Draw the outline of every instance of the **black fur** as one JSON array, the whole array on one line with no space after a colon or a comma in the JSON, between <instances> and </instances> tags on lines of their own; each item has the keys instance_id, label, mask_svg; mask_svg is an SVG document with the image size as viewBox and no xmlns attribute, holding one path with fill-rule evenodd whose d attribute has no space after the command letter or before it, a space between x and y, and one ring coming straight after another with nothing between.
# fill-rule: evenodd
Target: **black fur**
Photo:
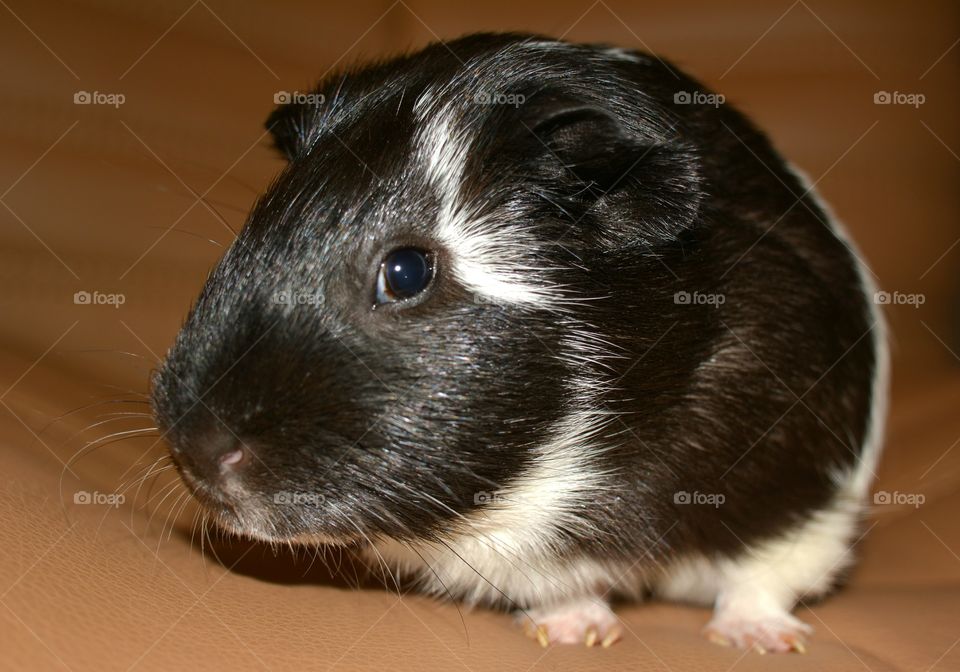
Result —
<instances>
[{"instance_id":1,"label":"black fur","mask_svg":"<svg viewBox=\"0 0 960 672\"><path fill-rule=\"evenodd\" d=\"M337 537L428 538L443 532L459 515L481 507L474 494L507 487L529 468L533 453L576 401L571 378L588 371L610 384L599 406L611 412L602 439L609 449L584 468L611 471L604 494L580 512L595 532L567 531L567 552L637 560L646 553L736 554L745 545L778 534L829 503L837 488L830 475L853 468L866 433L876 356L868 307L852 254L764 136L729 105L674 104L675 93L708 90L657 59L637 52L629 58L595 46L530 46L541 38L518 35L477 35L330 77L317 87L325 103L283 105L267 121L289 163L255 208L235 244L216 267L154 382L154 405L176 459L198 496L234 527L248 528L252 509L268 520L253 532L278 539L313 533ZM506 236L518 225L535 231L538 241L526 257L566 300L554 310L480 301L450 273L452 259L433 236L441 200L417 153L415 103L427 89L456 109L455 123L473 139L460 192ZM372 307L376 268L387 251L406 244L437 252L439 273L427 294L408 305ZM219 491L209 455L235 435L256 455L240 474L250 496L243 501ZM610 351L601 361L574 361L564 340L575 325L588 325ZM677 505L674 492L722 493L721 507ZM307 506L276 505L274 493L322 493L323 503ZM675 302L677 292L723 295L723 305L686 305ZM523 104L476 105L477 92L523 95ZM278 292L310 292L315 302L293 308L272 300Z\"/></svg>"}]
</instances>

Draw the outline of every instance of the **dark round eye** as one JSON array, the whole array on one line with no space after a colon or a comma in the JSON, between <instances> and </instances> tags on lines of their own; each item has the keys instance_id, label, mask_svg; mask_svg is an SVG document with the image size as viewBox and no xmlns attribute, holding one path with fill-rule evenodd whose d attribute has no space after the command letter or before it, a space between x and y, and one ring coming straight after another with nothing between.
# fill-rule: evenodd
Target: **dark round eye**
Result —
<instances>
[{"instance_id":1,"label":"dark round eye","mask_svg":"<svg viewBox=\"0 0 960 672\"><path fill-rule=\"evenodd\" d=\"M418 294L426 289L433 277L434 271L433 259L430 253L414 248L400 248L389 253L381 264L378 275L376 291L376 304L381 304L406 300Z\"/></svg>"}]
</instances>

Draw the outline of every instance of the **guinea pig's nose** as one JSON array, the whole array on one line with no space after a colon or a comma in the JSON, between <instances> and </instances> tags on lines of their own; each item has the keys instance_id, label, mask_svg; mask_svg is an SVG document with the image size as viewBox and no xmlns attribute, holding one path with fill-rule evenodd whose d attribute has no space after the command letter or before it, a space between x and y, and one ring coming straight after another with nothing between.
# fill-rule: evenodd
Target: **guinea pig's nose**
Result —
<instances>
[{"instance_id":1,"label":"guinea pig's nose","mask_svg":"<svg viewBox=\"0 0 960 672\"><path fill-rule=\"evenodd\" d=\"M212 467L220 469L232 469L237 468L247 460L249 449L235 436L228 432L216 432L210 436L198 446L202 454L202 458Z\"/></svg>"},{"instance_id":2,"label":"guinea pig's nose","mask_svg":"<svg viewBox=\"0 0 960 672\"><path fill-rule=\"evenodd\" d=\"M227 431L213 431L176 451L176 456L180 458L195 476L214 482L224 475L242 468L251 458L249 447L231 433Z\"/></svg>"}]
</instances>

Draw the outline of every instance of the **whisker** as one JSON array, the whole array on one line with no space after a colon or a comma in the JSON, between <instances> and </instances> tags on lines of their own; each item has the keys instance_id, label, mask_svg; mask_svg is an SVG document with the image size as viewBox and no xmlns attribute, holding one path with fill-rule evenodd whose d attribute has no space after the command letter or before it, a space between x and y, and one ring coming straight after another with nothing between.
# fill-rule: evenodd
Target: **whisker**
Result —
<instances>
[{"instance_id":1,"label":"whisker","mask_svg":"<svg viewBox=\"0 0 960 672\"><path fill-rule=\"evenodd\" d=\"M167 534L167 541L169 542L172 536L176 524L186 507L193 501L189 492L185 492L186 497L181 498L183 502L177 512L172 518L170 528Z\"/></svg>"},{"instance_id":2,"label":"whisker","mask_svg":"<svg viewBox=\"0 0 960 672\"><path fill-rule=\"evenodd\" d=\"M173 502L168 512L160 531L158 538L155 554L156 559L159 560L159 555L163 542L164 531L165 531L168 521L173 525L176 525L176 520L173 515L181 501L190 495L187 491L182 491L178 497Z\"/></svg>"},{"instance_id":3,"label":"whisker","mask_svg":"<svg viewBox=\"0 0 960 672\"><path fill-rule=\"evenodd\" d=\"M140 466L145 454L152 451L148 450L141 454L134 463L130 465L118 479L117 492L125 495L127 491L143 478L149 477L151 470L168 458L164 455L157 458L145 465ZM126 479L127 474L133 471L133 475L130 479Z\"/></svg>"},{"instance_id":4,"label":"whisker","mask_svg":"<svg viewBox=\"0 0 960 672\"><path fill-rule=\"evenodd\" d=\"M78 436L96 427L113 422L131 418L129 416L152 419L152 415L145 413L116 413L114 414L101 414L95 417L93 422L74 432L60 443L60 447L71 441ZM104 420L97 420L108 416L114 416ZM120 417L125 415L129 417Z\"/></svg>"},{"instance_id":5,"label":"whisker","mask_svg":"<svg viewBox=\"0 0 960 672\"><path fill-rule=\"evenodd\" d=\"M118 403L145 404L149 404L149 401L114 399L109 400L104 400L81 406L53 418L44 425L37 433L39 437L52 425L60 421L69 416L82 411L102 405Z\"/></svg>"},{"instance_id":6,"label":"whisker","mask_svg":"<svg viewBox=\"0 0 960 672\"><path fill-rule=\"evenodd\" d=\"M140 493L147 480L151 477L152 470L165 459L169 459L169 455L164 455L153 462L145 475L139 481L138 487L133 499L133 509L136 510L136 503L139 499ZM147 502L149 502L150 494L157 479L155 478L151 480L151 484L146 493ZM145 503L141 510L145 510L147 504ZM168 466L175 467L171 459L171 464ZM146 452L152 450L151 446ZM131 513L131 524L132 522L132 512ZM165 464L164 469L167 468Z\"/></svg>"},{"instance_id":7,"label":"whisker","mask_svg":"<svg viewBox=\"0 0 960 672\"><path fill-rule=\"evenodd\" d=\"M463 613L457 600L431 564L427 561L418 549L411 543L404 542L404 545L414 552L431 572L443 588L445 592L457 610L463 627L466 641L468 648L470 643L469 634Z\"/></svg>"},{"instance_id":8,"label":"whisker","mask_svg":"<svg viewBox=\"0 0 960 672\"><path fill-rule=\"evenodd\" d=\"M132 352L113 349L94 349L66 349L58 350L54 353L58 356L62 356L68 354L103 354L107 353L112 354L117 354L125 356L137 358L143 360L147 359L144 355Z\"/></svg>"},{"instance_id":9,"label":"whisker","mask_svg":"<svg viewBox=\"0 0 960 672\"><path fill-rule=\"evenodd\" d=\"M196 532L196 524L200 517L202 512L199 506L195 511L191 521L190 528L191 533L190 536L190 542L189 549L191 553L193 552L195 536Z\"/></svg>"},{"instance_id":10,"label":"whisker","mask_svg":"<svg viewBox=\"0 0 960 672\"><path fill-rule=\"evenodd\" d=\"M398 579L394 576L387 563L379 551L362 528L353 521L349 516L343 515L342 518L350 523L361 535L376 555L381 572L381 576L386 590L389 590L386 580L386 575L388 572L392 580L399 596L401 592Z\"/></svg>"},{"instance_id":11,"label":"whisker","mask_svg":"<svg viewBox=\"0 0 960 672\"><path fill-rule=\"evenodd\" d=\"M150 427L131 430L118 431L88 442L82 447L72 456L68 460L65 464L63 469L61 475L67 470L79 459L92 450L108 445L116 440L127 438L143 438L145 433L152 433L158 431L158 427Z\"/></svg>"},{"instance_id":12,"label":"whisker","mask_svg":"<svg viewBox=\"0 0 960 672\"><path fill-rule=\"evenodd\" d=\"M164 502L176 491L179 484L179 480L174 480L161 488L159 492L154 497L161 497L149 516L145 530L145 534L149 534L153 519L160 510ZM148 500L145 505L144 509L149 505L151 500Z\"/></svg>"},{"instance_id":13,"label":"whisker","mask_svg":"<svg viewBox=\"0 0 960 672\"><path fill-rule=\"evenodd\" d=\"M89 443L68 460L61 472L58 484L58 493L60 498L61 504L65 508L63 501L63 487L65 474L69 469L70 464L75 462L82 457L82 453L91 449ZM140 435L120 436L112 439L103 443L104 439L97 440L100 445L92 446L92 450L106 446L119 441L144 438L155 438L149 434L138 434ZM156 431L154 430L134 430L137 431Z\"/></svg>"},{"instance_id":14,"label":"whisker","mask_svg":"<svg viewBox=\"0 0 960 672\"><path fill-rule=\"evenodd\" d=\"M121 387L122 386L106 383L99 383L100 386L117 391L123 394L126 394L140 398L136 401L150 405L150 396L148 393L129 388ZM145 356L144 359L148 359Z\"/></svg>"},{"instance_id":15,"label":"whisker","mask_svg":"<svg viewBox=\"0 0 960 672\"><path fill-rule=\"evenodd\" d=\"M222 176L223 179L229 180L249 191L255 195L260 195L260 190L236 177L230 173L226 175ZM211 174L218 172L208 166L188 157L182 157L177 160L192 165L196 168L207 171Z\"/></svg>"},{"instance_id":16,"label":"whisker","mask_svg":"<svg viewBox=\"0 0 960 672\"><path fill-rule=\"evenodd\" d=\"M125 484L120 492L125 495L128 490L136 485L141 484L146 479L153 477L157 477L161 474L175 469L175 465L171 464L162 465L157 469L158 464L166 457L161 457L148 465L141 467L139 471L142 475L138 478L131 479L130 482ZM137 499L134 499L131 504L135 507Z\"/></svg>"},{"instance_id":17,"label":"whisker","mask_svg":"<svg viewBox=\"0 0 960 672\"><path fill-rule=\"evenodd\" d=\"M494 544L487 540L486 536L482 529L462 514L440 500L426 492L418 491L403 483L396 483L397 487L405 489L417 496L427 498L438 506L454 515L462 524L475 533L471 538L482 544L505 560L532 585L536 585L532 579L517 563L524 566L550 582L555 588L562 589L572 592L572 587L557 577L551 575L525 561L519 553L511 552L507 549L499 549ZM417 507L430 514L430 509L423 506ZM416 501L416 496L407 501L412 502Z\"/></svg>"},{"instance_id":18,"label":"whisker","mask_svg":"<svg viewBox=\"0 0 960 672\"><path fill-rule=\"evenodd\" d=\"M160 498L152 509L151 517L155 515L160 510L160 506L163 502L172 493L170 492L182 483L179 479L173 479L161 487L159 491L154 495L146 500L143 506L144 510L148 509L153 501L157 498Z\"/></svg>"},{"instance_id":19,"label":"whisker","mask_svg":"<svg viewBox=\"0 0 960 672\"><path fill-rule=\"evenodd\" d=\"M209 210L220 222L224 226L233 234L235 238L238 236L238 232L234 229L218 209L210 202L208 198L198 193L188 186L187 188L190 189L193 194L198 201L203 203Z\"/></svg>"},{"instance_id":20,"label":"whisker","mask_svg":"<svg viewBox=\"0 0 960 672\"><path fill-rule=\"evenodd\" d=\"M517 604L515 600L510 597L502 590L488 579L473 566L468 562L448 544L440 538L433 540L442 545L465 564L469 568L480 578L489 585L508 602L513 606L513 608L521 613L536 627L536 624L526 609Z\"/></svg>"},{"instance_id":21,"label":"whisker","mask_svg":"<svg viewBox=\"0 0 960 672\"><path fill-rule=\"evenodd\" d=\"M168 227L158 226L148 226L143 228L162 230L174 232L192 236L210 243L220 248L224 248L226 245L215 239L206 237L197 233L176 228L170 229Z\"/></svg>"},{"instance_id":22,"label":"whisker","mask_svg":"<svg viewBox=\"0 0 960 672\"><path fill-rule=\"evenodd\" d=\"M223 562L216 550L215 541L210 535L211 528L223 539L223 531L220 525L210 521L211 516L207 513L204 513L204 523L201 528L207 539L207 546L217 563L225 567L230 566ZM203 536L201 536L201 544L203 548Z\"/></svg>"}]
</instances>

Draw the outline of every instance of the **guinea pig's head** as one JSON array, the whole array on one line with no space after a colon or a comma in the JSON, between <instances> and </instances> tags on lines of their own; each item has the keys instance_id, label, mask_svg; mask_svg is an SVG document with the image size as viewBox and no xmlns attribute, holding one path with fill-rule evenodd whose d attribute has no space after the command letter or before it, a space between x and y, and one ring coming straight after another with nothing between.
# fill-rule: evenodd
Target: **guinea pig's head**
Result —
<instances>
[{"instance_id":1,"label":"guinea pig's head","mask_svg":"<svg viewBox=\"0 0 960 672\"><path fill-rule=\"evenodd\" d=\"M604 392L609 339L597 330L616 279L611 260L628 248L652 249L675 240L697 219L701 191L695 149L678 135L668 97L676 87L672 72L652 57L519 36L471 36L387 62L329 77L311 94L294 97L271 115L267 125L288 164L251 213L243 230L211 274L152 384L153 406L183 479L204 506L228 529L267 540L345 542L377 537L428 538L496 499L485 493L504 490L549 459L549 445L594 435L604 420L593 397Z\"/></svg>"}]
</instances>

